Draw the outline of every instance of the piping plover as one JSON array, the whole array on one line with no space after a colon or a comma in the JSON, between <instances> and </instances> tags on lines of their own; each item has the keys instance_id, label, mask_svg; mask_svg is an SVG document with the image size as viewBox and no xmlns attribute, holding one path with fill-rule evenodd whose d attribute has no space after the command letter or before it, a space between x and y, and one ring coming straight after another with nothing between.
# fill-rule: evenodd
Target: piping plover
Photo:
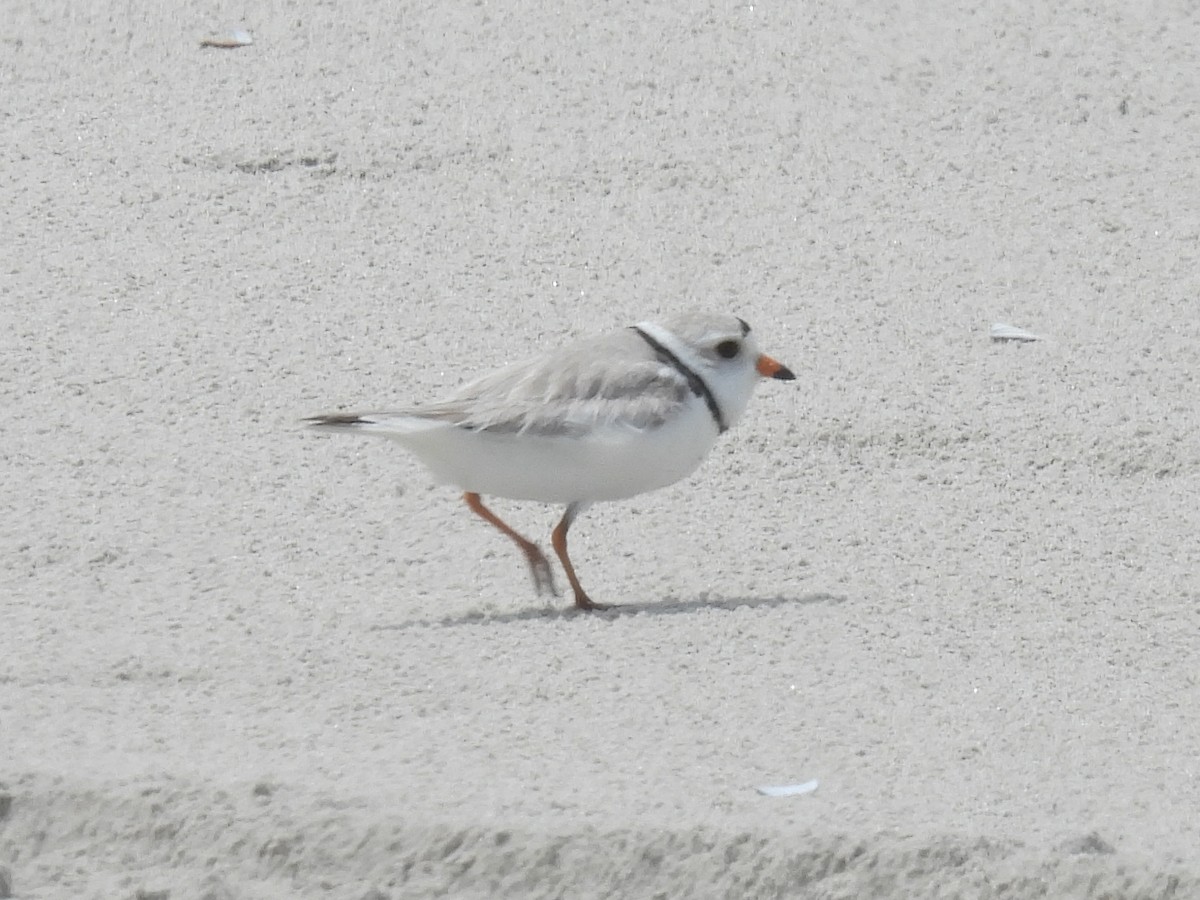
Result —
<instances>
[{"instance_id":1,"label":"piping plover","mask_svg":"<svg viewBox=\"0 0 1200 900\"><path fill-rule=\"evenodd\" d=\"M567 553L567 533L575 518L593 502L619 500L670 485L694 471L719 437L741 418L759 377L793 381L792 371L759 351L747 323L733 316L691 313L584 339L547 355L510 365L469 383L443 401L396 411L318 415L304 420L320 431L361 433L394 439L412 451L438 480L462 488L468 508L516 542L528 562L537 591L558 594L548 560L539 547L506 524L481 502L481 494L567 505L552 535L552 544L573 590L575 606L584 610L602 609L585 593Z\"/></svg>"}]
</instances>

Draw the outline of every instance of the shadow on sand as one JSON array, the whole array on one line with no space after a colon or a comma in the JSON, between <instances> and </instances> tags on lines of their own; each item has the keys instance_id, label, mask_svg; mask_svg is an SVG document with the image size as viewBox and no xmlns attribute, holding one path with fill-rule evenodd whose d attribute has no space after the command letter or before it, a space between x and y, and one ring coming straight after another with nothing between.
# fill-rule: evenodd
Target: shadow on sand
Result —
<instances>
[{"instance_id":1,"label":"shadow on sand","mask_svg":"<svg viewBox=\"0 0 1200 900\"><path fill-rule=\"evenodd\" d=\"M570 619L589 619L596 617L609 620L629 616L656 616L686 615L706 610L734 610L740 608L761 609L792 605L839 604L848 599L843 595L818 592L798 596L706 598L660 601L647 601L617 604L603 610L585 612L572 607L553 607L547 606L495 614L476 612L434 620L418 620L373 626L371 630L384 631L433 626L450 627L465 625L493 624L497 625L528 621L548 621Z\"/></svg>"}]
</instances>

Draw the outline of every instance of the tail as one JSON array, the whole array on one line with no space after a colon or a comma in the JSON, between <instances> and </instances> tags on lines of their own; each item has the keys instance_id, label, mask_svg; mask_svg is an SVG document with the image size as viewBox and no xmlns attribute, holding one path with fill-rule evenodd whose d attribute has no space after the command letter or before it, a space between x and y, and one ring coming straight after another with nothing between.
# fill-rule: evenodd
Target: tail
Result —
<instances>
[{"instance_id":1,"label":"tail","mask_svg":"<svg viewBox=\"0 0 1200 900\"><path fill-rule=\"evenodd\" d=\"M394 413L356 413L330 414L307 417L301 421L308 427L319 432L373 434L386 437L401 438L405 436L446 427L443 423L406 413Z\"/></svg>"}]
</instances>

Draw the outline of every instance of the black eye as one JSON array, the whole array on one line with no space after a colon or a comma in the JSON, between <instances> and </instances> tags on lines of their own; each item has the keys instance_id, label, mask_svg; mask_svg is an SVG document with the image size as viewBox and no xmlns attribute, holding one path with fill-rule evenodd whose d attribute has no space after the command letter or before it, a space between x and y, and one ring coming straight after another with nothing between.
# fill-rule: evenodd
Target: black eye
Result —
<instances>
[{"instance_id":1,"label":"black eye","mask_svg":"<svg viewBox=\"0 0 1200 900\"><path fill-rule=\"evenodd\" d=\"M716 345L715 350L722 358L731 359L735 357L739 352L741 347L740 343L734 340L726 340Z\"/></svg>"}]
</instances>

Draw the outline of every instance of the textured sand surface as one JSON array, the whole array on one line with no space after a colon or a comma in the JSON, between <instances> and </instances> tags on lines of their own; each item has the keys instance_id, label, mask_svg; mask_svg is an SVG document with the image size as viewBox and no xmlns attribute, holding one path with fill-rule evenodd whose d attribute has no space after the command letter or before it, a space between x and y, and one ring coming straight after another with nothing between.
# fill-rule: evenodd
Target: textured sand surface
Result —
<instances>
[{"instance_id":1,"label":"textured sand surface","mask_svg":"<svg viewBox=\"0 0 1200 900\"><path fill-rule=\"evenodd\" d=\"M10 7L0 35L0 436L5 506L0 538L0 895L33 898L784 897L1200 897L1200 168L1200 15L1192 2L735 4L359 3L23 3ZM432 400L472 375L576 336L695 306L737 312L799 381L767 384L697 474L666 491L591 510L573 530L574 557L593 596L626 608L585 617L535 599L515 551L394 445L304 434L295 421L311 412ZM498 502L519 528L546 537L558 510ZM200 49L200 38L242 25L256 41L240 50ZM1048 338L1025 346L989 342L993 322L1023 326ZM770 799L753 788L812 780L815 794Z\"/></svg>"}]
</instances>

